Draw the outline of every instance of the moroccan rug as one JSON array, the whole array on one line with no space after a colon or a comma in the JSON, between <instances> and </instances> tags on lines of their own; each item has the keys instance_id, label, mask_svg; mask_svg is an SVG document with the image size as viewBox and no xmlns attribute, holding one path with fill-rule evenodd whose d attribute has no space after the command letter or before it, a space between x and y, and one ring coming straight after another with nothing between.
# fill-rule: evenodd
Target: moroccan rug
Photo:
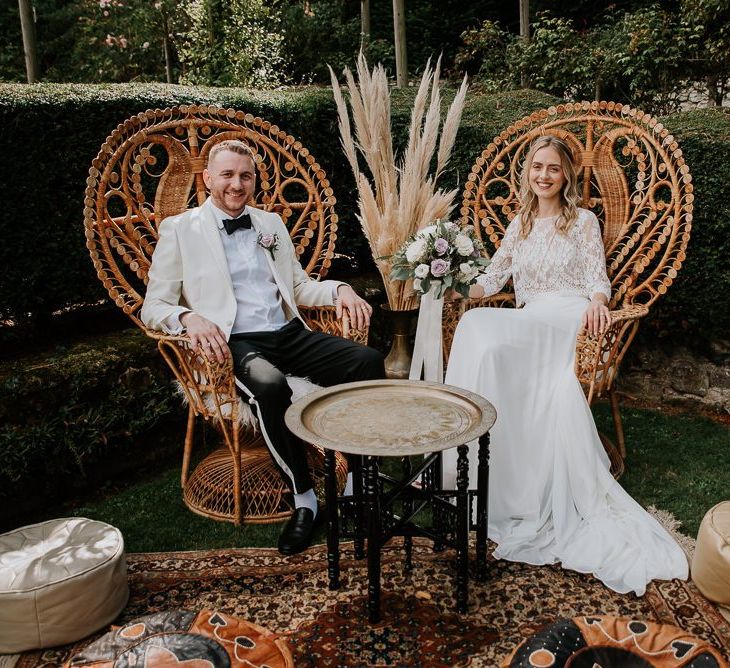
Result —
<instances>
[{"instance_id":1,"label":"moroccan rug","mask_svg":"<svg viewBox=\"0 0 730 668\"><path fill-rule=\"evenodd\" d=\"M219 610L287 635L297 667L364 666L496 666L524 638L560 617L604 614L673 624L712 643L730 659L730 625L690 582L674 581L652 583L643 597L613 593L594 578L555 567L541 567L491 560L488 583L470 582L469 613L461 617L454 612L453 552L434 553L429 542L416 540L414 548L414 569L404 574L401 543L393 540L383 551L383 622L372 626L366 622L367 579L365 561L354 561L351 543L344 546L342 562L342 588L333 592L327 588L326 546L319 546L294 557L283 557L272 549L246 549L128 555L131 597L118 622L125 622L152 612L175 608ZM15 668L59 667L72 653L91 641L93 637L77 645L23 654Z\"/></svg>"}]
</instances>

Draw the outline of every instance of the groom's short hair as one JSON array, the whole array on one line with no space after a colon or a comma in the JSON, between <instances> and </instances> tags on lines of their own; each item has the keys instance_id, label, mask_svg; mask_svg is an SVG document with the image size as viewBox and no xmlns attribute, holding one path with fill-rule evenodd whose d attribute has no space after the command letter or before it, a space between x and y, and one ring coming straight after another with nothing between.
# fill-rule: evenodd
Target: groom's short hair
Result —
<instances>
[{"instance_id":1,"label":"groom's short hair","mask_svg":"<svg viewBox=\"0 0 730 668\"><path fill-rule=\"evenodd\" d=\"M223 151L230 151L238 154L248 156L251 160L255 167L256 161L255 153L249 145L240 140L228 139L217 143L213 146L208 154L206 162L206 166L210 163L217 154Z\"/></svg>"}]
</instances>

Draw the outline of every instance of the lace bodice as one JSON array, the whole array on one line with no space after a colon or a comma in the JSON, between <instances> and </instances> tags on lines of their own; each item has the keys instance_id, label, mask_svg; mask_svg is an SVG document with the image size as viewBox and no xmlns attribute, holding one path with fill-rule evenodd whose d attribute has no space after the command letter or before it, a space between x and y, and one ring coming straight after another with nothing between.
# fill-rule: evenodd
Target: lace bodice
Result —
<instances>
[{"instance_id":1,"label":"lace bodice","mask_svg":"<svg viewBox=\"0 0 730 668\"><path fill-rule=\"evenodd\" d=\"M526 239L520 239L520 215L516 216L507 228L503 241L486 270L477 280L488 296L499 292L509 278L513 278L517 305L520 306L540 295L550 294L580 295L589 298L597 292L604 293L610 300L611 286L606 273L605 254L599 223L595 215L589 210L579 208L579 218L566 235L558 232L554 225L556 217L535 219L532 231Z\"/></svg>"}]
</instances>

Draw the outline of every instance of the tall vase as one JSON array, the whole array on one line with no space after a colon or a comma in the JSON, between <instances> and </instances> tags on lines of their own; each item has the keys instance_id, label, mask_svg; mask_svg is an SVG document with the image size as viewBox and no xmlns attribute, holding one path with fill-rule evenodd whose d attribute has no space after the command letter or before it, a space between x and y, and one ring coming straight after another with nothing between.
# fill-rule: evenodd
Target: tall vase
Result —
<instances>
[{"instance_id":1,"label":"tall vase","mask_svg":"<svg viewBox=\"0 0 730 668\"><path fill-rule=\"evenodd\" d=\"M418 313L418 309L402 310L392 310L389 305L385 304L380 306L388 316L393 337L391 348L385 359L385 369L386 377L390 379L407 379L409 375L413 351L410 340L412 324Z\"/></svg>"}]
</instances>

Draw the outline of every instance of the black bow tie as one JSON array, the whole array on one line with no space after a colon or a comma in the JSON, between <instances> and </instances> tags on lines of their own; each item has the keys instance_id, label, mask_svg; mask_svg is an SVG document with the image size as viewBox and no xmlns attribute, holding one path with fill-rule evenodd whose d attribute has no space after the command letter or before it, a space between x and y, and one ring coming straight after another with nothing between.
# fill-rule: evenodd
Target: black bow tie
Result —
<instances>
[{"instance_id":1,"label":"black bow tie","mask_svg":"<svg viewBox=\"0 0 730 668\"><path fill-rule=\"evenodd\" d=\"M222 221L228 236L238 229L251 229L252 225L250 215L247 213L235 219L226 219Z\"/></svg>"}]
</instances>

